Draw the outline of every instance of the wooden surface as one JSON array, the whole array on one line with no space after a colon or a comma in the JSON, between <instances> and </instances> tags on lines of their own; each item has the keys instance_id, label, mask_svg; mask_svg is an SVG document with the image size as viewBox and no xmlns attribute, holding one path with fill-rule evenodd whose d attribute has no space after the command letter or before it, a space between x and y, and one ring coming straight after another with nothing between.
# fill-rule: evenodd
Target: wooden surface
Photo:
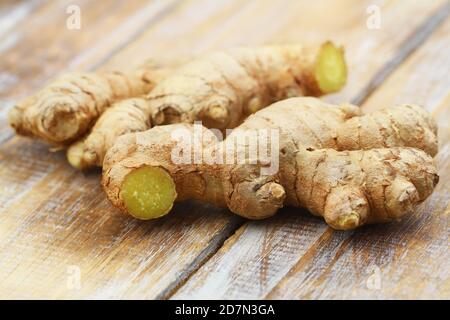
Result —
<instances>
[{"instance_id":1,"label":"wooden surface","mask_svg":"<svg viewBox=\"0 0 450 320\"><path fill-rule=\"evenodd\" d=\"M9 1L0 3L0 298L269 298L274 299L345 298L450 298L450 255L449 251L450 187L450 5L446 0L385 1L337 0L248 0L212 1L208 0L22 1ZM405 102L421 104L434 114L439 124L440 151L436 158L441 179L433 195L405 220L387 225L365 227L351 232L333 231L320 220L299 209L285 209L270 220L251 222L232 215L226 210L191 202L176 205L174 212L158 221L142 222L133 220L121 214L108 203L99 185L100 173L81 174L69 167L62 153L51 153L45 144L15 136L6 123L6 113L15 101L33 92L57 74L74 69L103 69L128 66L148 57L165 60L232 46L331 39L345 46L350 71L348 84L343 91L325 99L335 102L350 101L361 104L365 111ZM71 3L81 7L82 26L80 30L68 30L66 8ZM380 7L381 23L379 30L367 28L367 9L371 4Z\"/></svg>"}]
</instances>

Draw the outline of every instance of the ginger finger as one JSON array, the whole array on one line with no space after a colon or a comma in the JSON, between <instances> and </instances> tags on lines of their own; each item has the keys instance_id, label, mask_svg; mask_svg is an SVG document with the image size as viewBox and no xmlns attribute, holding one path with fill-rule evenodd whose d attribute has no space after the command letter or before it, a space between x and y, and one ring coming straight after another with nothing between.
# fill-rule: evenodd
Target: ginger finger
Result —
<instances>
[{"instance_id":1,"label":"ginger finger","mask_svg":"<svg viewBox=\"0 0 450 320\"><path fill-rule=\"evenodd\" d=\"M297 196L302 207L306 207L311 213L324 217L327 223L334 228L342 230L351 229L369 223L381 223L399 219L430 195L438 181L438 176L431 157L421 150L412 148L383 148L378 149L347 151L336 151L332 149L325 149L310 151L302 151L297 154L296 161L299 171L297 179ZM425 186L420 191L415 188L416 184Z\"/></svg>"},{"instance_id":2,"label":"ginger finger","mask_svg":"<svg viewBox=\"0 0 450 320\"><path fill-rule=\"evenodd\" d=\"M9 113L9 122L18 134L40 138L56 146L64 146L73 142L87 132L98 117L115 101L148 93L160 79L167 74L168 69L160 67L150 62L148 62L132 71L125 73L116 71L112 72L93 73L85 72L73 73L64 75L48 85L34 95L17 104Z\"/></svg>"},{"instance_id":3,"label":"ginger finger","mask_svg":"<svg viewBox=\"0 0 450 320\"><path fill-rule=\"evenodd\" d=\"M205 127L223 129L236 127L249 115L267 106L276 101L295 96L318 96L341 89L346 82L347 72L343 51L330 42L317 45L285 45L254 48L238 48L206 55L183 66L155 87L148 96L149 106L152 111L152 118L155 125L183 122L191 123L200 119Z\"/></svg>"}]
</instances>

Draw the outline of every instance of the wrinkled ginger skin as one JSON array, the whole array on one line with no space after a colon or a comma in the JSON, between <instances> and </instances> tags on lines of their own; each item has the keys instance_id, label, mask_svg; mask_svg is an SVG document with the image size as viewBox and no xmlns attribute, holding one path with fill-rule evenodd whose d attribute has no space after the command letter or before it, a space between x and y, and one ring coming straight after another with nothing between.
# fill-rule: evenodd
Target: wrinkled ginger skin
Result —
<instances>
[{"instance_id":1,"label":"wrinkled ginger skin","mask_svg":"<svg viewBox=\"0 0 450 320\"><path fill-rule=\"evenodd\" d=\"M286 98L298 96L318 96L338 90L345 84L347 74L343 50L335 47L330 41L322 44L302 45L285 45L250 48L238 48L225 51L212 53L199 58L181 67L155 87L148 96L149 105L152 110L153 122L157 125L184 122L190 123L200 119L205 127L223 129L236 127L249 115L275 102ZM319 57L326 60L330 54L326 55L320 54L325 48L334 54L333 61L337 65L335 74L336 82L332 90L326 91L322 90L316 78L315 70ZM323 81L330 81L334 77L329 77Z\"/></svg>"},{"instance_id":2,"label":"wrinkled ginger skin","mask_svg":"<svg viewBox=\"0 0 450 320\"><path fill-rule=\"evenodd\" d=\"M153 125L183 122L191 123L196 120L202 120L204 126L222 129L233 128L240 123L249 115L277 100L292 96L313 95L320 95L340 89L346 82L346 69L343 50L334 46L330 41L320 45L311 45L307 46L295 45L232 49L227 51L211 53L195 60L176 70L163 81L144 99L129 99L117 103L102 115L84 142L76 144L68 150L68 161L77 168L84 169L94 166L102 166L105 153L120 135L127 133L147 130ZM327 81L332 82L333 88L326 91L321 89L316 79L317 67L320 63L335 66L334 74L328 75L326 70L319 70L322 77Z\"/></svg>"},{"instance_id":3,"label":"wrinkled ginger skin","mask_svg":"<svg viewBox=\"0 0 450 320\"><path fill-rule=\"evenodd\" d=\"M383 146L387 147L396 145L413 146L420 149L433 156L436 155L438 146L437 141L437 128L435 123L431 116L422 108L416 105L405 105L395 108L390 108L351 119L344 124L340 129L338 135L338 143L345 146L347 150L368 149Z\"/></svg>"},{"instance_id":4,"label":"wrinkled ginger skin","mask_svg":"<svg viewBox=\"0 0 450 320\"><path fill-rule=\"evenodd\" d=\"M9 122L18 134L40 138L56 146L65 146L73 142L86 133L101 114L115 101L126 98L147 94L167 73L167 69L158 66L151 62L147 62L134 70L125 73L116 71L112 72L95 73L83 72L66 74L54 81L32 96L17 104L9 113Z\"/></svg>"},{"instance_id":5,"label":"wrinkled ginger skin","mask_svg":"<svg viewBox=\"0 0 450 320\"><path fill-rule=\"evenodd\" d=\"M161 167L170 172L177 171L177 175L172 175L176 187L177 199L178 201L191 198L201 198L206 192L205 187L199 179L197 173L193 172L195 165L188 165L180 167L172 163L171 156L171 152L176 146L176 142L172 137L172 132L177 129L189 131L193 125L187 124L175 124L166 126L158 126L144 132L139 132L122 135L117 140L113 147L109 149L105 157L103 169L102 183L105 191L108 197L114 204L124 211L127 211L121 193L121 187L127 176L135 169L147 166ZM209 139L203 139L202 149L215 142L214 138L210 135ZM208 132L206 128L203 128L203 132Z\"/></svg>"},{"instance_id":6,"label":"wrinkled ginger skin","mask_svg":"<svg viewBox=\"0 0 450 320\"><path fill-rule=\"evenodd\" d=\"M130 98L115 103L101 115L86 138L79 141L73 144L68 148L67 155L70 164L76 168L81 169L86 169L95 166L102 166L104 157L107 150L112 147L118 137L126 133L144 131L152 127L150 113L147 104L147 100L140 98Z\"/></svg>"},{"instance_id":7,"label":"wrinkled ginger skin","mask_svg":"<svg viewBox=\"0 0 450 320\"><path fill-rule=\"evenodd\" d=\"M389 108L367 115L359 115L359 108L348 104L335 106L313 98L292 98L277 103L252 115L222 142L218 142L212 133L204 128L201 149L205 154L216 154L220 151L227 153L228 143L232 144L248 130L261 129L279 129L279 170L273 174L260 176L261 160L256 164L174 164L171 159L171 153L177 142L170 137L173 131L182 129L191 134L195 130L193 125L183 124L156 127L147 131L122 136L106 155L103 170L103 185L108 197L114 205L127 213L128 209L121 196L121 187L126 176L135 169L147 166L166 169L176 185L177 200L196 199L227 207L234 213L253 219L262 219L275 214L277 210L285 205L308 208L313 214L324 217L326 222L335 229L351 229L365 224L392 221L400 218L430 195L439 179L431 155L422 150L425 142L400 135L391 126L410 130L411 135L420 135L428 139L426 150L437 151L435 123L428 113L417 111L408 115L416 117L415 121L400 117L389 123L383 123L373 130L382 131L386 139L378 144L369 135L370 143L366 143L364 134L357 139L349 140L348 123L371 116L378 117L397 112L402 113L412 109L407 105ZM239 144L235 156L248 152L248 144Z\"/></svg>"},{"instance_id":8,"label":"wrinkled ginger skin","mask_svg":"<svg viewBox=\"0 0 450 320\"><path fill-rule=\"evenodd\" d=\"M299 172L296 181L296 193L300 206L305 207L314 214L324 217L327 223L334 228L344 230L370 223L381 223L399 219L430 195L438 181L438 175L431 156L419 149L394 147L367 150L343 151L339 152L332 149L324 149L312 151L302 150L296 155L296 162Z\"/></svg>"}]
</instances>

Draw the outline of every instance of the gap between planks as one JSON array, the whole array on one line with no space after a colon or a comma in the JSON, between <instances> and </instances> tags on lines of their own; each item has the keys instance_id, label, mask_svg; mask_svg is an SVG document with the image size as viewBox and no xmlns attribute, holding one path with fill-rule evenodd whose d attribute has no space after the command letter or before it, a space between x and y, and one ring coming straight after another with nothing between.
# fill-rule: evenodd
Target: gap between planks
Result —
<instances>
[{"instance_id":1,"label":"gap between planks","mask_svg":"<svg viewBox=\"0 0 450 320\"><path fill-rule=\"evenodd\" d=\"M450 3L446 3L437 9L435 13L431 14L421 25L413 30L410 35L399 46L394 57L384 64L363 89L351 101L357 105L362 105L392 73L427 40L449 16L450 12ZM216 242L213 237L214 246L207 246L208 251L203 260L198 258L176 279L158 296L158 299L169 299L174 296L179 289L205 264L220 250L225 242L232 240L233 235L238 238L242 235L243 229L247 227L250 222L246 221L239 222L233 221L237 229L228 228L224 228L222 232L217 235L221 240ZM328 226L322 234L302 256L306 256L310 254L310 250L317 250L316 246L320 243L324 241L324 238L329 238L330 229ZM348 232L338 245L337 251L342 253L343 249L349 241L353 232ZM294 265L294 269L301 265L301 261ZM228 233L227 237L224 233ZM220 246L216 245L220 242ZM191 270L189 275L188 270Z\"/></svg>"},{"instance_id":2,"label":"gap between planks","mask_svg":"<svg viewBox=\"0 0 450 320\"><path fill-rule=\"evenodd\" d=\"M200 268L214 255L235 232L240 229L244 222L243 217L235 216L231 218L230 222L225 225L223 229L219 231L219 232L199 254L180 274L177 278L158 295L156 297L157 300L167 299L175 293L189 278L193 274Z\"/></svg>"}]
</instances>

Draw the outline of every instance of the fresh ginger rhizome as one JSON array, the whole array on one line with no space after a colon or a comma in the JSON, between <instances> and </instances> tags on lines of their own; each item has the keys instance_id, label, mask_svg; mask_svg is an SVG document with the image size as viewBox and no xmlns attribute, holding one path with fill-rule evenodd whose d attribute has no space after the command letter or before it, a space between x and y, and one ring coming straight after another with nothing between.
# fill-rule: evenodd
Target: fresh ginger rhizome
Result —
<instances>
[{"instance_id":1,"label":"fresh ginger rhizome","mask_svg":"<svg viewBox=\"0 0 450 320\"><path fill-rule=\"evenodd\" d=\"M358 107L349 104L331 105L314 98L293 98L279 102L252 115L239 126L223 141L218 141L214 133L203 127L202 140L198 142L203 154L212 155L212 159L226 159L228 151L232 145L234 164L203 163L177 164L172 161L172 151L179 147L172 134L181 130L194 131L193 124L178 124L156 127L144 132L123 135L106 155L103 173L103 185L108 196L114 205L140 219L152 219L168 213L175 200L196 199L229 208L232 212L251 219L261 219L274 215L282 206L305 207L313 214L324 217L329 226L338 229L350 229L367 223L384 222L399 219L430 195L439 179L432 158L437 152L436 126L430 115L418 106L407 105L390 108L362 116ZM249 140L238 139L250 131L264 128L280 131L276 150L279 158L278 171L261 174L262 169L268 165L257 153L250 153ZM237 163L243 157L246 163Z\"/></svg>"}]
</instances>

